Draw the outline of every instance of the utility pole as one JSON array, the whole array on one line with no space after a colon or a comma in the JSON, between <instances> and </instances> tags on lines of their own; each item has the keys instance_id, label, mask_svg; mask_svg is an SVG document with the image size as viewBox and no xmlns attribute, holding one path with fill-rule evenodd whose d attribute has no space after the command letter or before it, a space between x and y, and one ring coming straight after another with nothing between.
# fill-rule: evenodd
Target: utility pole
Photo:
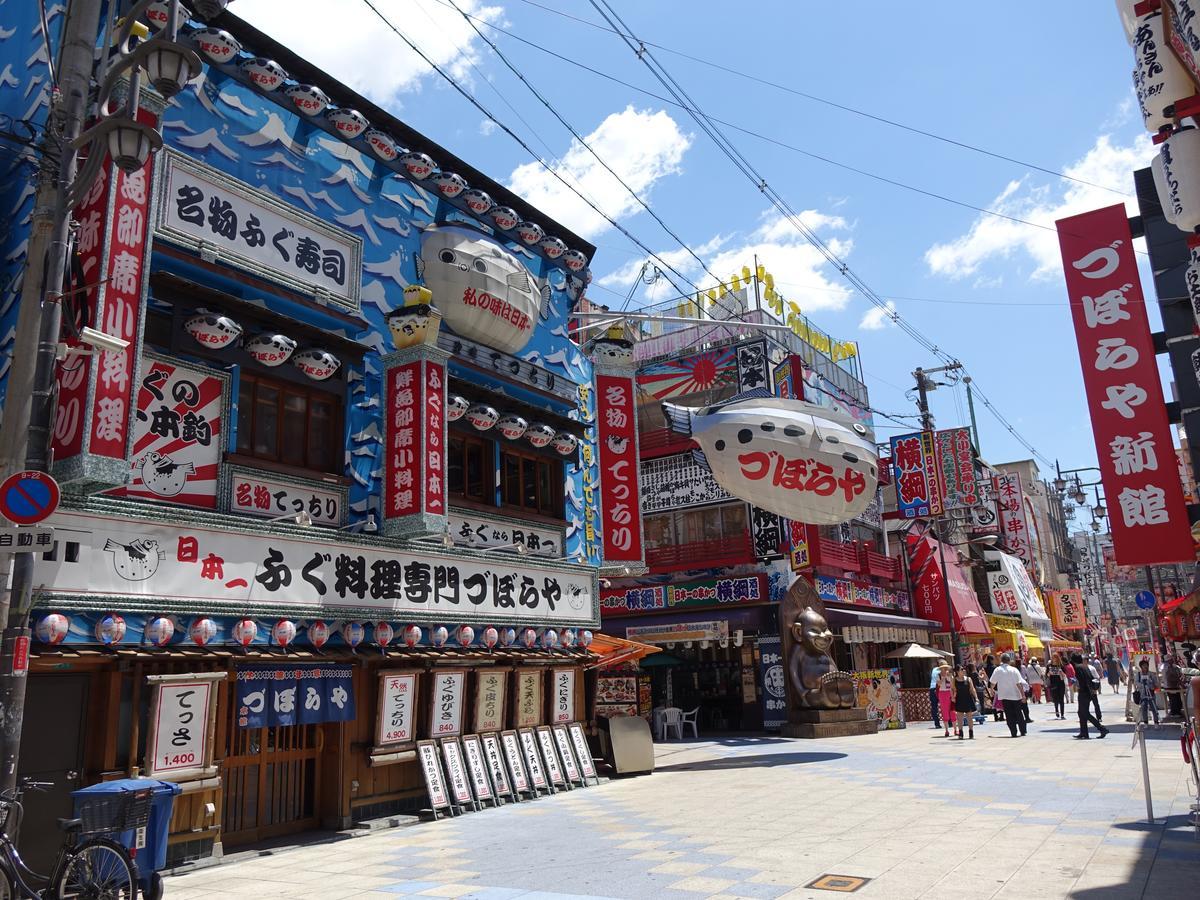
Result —
<instances>
[{"instance_id":1,"label":"utility pole","mask_svg":"<svg viewBox=\"0 0 1200 900\"><path fill-rule=\"evenodd\" d=\"M928 405L928 392L936 389L939 383L927 377L938 373L956 371L962 368L962 364L957 361L947 365L931 369L917 368L911 373L915 379L918 396L917 404L921 419L921 427L923 431L932 431L934 427L934 420Z\"/></svg>"},{"instance_id":2,"label":"utility pole","mask_svg":"<svg viewBox=\"0 0 1200 900\"><path fill-rule=\"evenodd\" d=\"M963 377L963 382L966 388L966 395L975 451L977 457L982 457L981 448L973 399L973 395L971 386L972 382L972 378L968 375Z\"/></svg>"}]
</instances>

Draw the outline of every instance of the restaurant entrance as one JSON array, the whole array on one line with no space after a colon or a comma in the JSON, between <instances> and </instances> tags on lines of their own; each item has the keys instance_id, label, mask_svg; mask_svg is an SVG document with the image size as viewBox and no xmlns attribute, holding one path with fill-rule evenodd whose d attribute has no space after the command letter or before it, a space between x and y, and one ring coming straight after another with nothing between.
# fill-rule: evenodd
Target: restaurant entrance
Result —
<instances>
[{"instance_id":1,"label":"restaurant entrance","mask_svg":"<svg viewBox=\"0 0 1200 900\"><path fill-rule=\"evenodd\" d=\"M675 707L687 713L698 709L698 728L701 734L719 732L758 731L762 729L762 715L757 693L757 644L755 635L743 634L740 647L730 640L723 646L715 642L705 648L694 642L690 648L679 644L643 661L642 666L650 671L654 708Z\"/></svg>"}]
</instances>

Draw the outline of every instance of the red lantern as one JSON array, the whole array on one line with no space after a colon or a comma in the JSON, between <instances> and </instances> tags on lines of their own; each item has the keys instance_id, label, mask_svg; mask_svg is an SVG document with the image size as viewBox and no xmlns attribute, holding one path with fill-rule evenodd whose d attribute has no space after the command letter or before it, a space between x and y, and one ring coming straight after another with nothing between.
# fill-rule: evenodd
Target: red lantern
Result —
<instances>
[{"instance_id":1,"label":"red lantern","mask_svg":"<svg viewBox=\"0 0 1200 900\"><path fill-rule=\"evenodd\" d=\"M310 644L317 649L321 649L328 641L330 634L330 628L323 620L318 620L311 623L307 626L307 634Z\"/></svg>"},{"instance_id":2,"label":"red lantern","mask_svg":"<svg viewBox=\"0 0 1200 900\"><path fill-rule=\"evenodd\" d=\"M286 647L296 638L297 628L294 622L286 619L280 619L275 625L272 630L272 636L276 644L281 647Z\"/></svg>"},{"instance_id":3,"label":"red lantern","mask_svg":"<svg viewBox=\"0 0 1200 900\"><path fill-rule=\"evenodd\" d=\"M243 647L247 647L254 642L257 636L257 625L255 621L249 618L245 618L236 622L232 630L232 635L235 641Z\"/></svg>"},{"instance_id":4,"label":"red lantern","mask_svg":"<svg viewBox=\"0 0 1200 900\"><path fill-rule=\"evenodd\" d=\"M419 644L422 637L422 632L419 626L413 625L409 625L404 629L403 638L405 646L411 649L415 647Z\"/></svg>"},{"instance_id":5,"label":"red lantern","mask_svg":"<svg viewBox=\"0 0 1200 900\"><path fill-rule=\"evenodd\" d=\"M490 650L495 647L499 640L499 632L494 626L487 626L484 630L482 636L482 640L486 648Z\"/></svg>"}]
</instances>

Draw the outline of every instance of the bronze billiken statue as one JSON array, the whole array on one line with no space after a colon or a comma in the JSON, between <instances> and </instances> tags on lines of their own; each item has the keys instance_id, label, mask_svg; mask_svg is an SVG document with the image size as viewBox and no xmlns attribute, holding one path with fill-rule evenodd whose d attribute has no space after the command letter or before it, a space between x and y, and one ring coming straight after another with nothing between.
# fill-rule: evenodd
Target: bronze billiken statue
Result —
<instances>
[{"instance_id":1,"label":"bronze billiken statue","mask_svg":"<svg viewBox=\"0 0 1200 900\"><path fill-rule=\"evenodd\" d=\"M838 670L828 651L832 644L833 636L823 615L814 606L807 606L791 624L792 647L788 667L794 701L796 707L814 709L829 709L852 708L855 704L855 687L852 675Z\"/></svg>"}]
</instances>

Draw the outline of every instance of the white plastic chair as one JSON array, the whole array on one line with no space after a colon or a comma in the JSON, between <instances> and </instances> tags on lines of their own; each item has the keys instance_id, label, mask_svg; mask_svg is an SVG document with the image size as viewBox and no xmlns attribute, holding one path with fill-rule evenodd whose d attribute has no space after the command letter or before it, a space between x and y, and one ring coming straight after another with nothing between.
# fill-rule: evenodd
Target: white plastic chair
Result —
<instances>
[{"instance_id":1,"label":"white plastic chair","mask_svg":"<svg viewBox=\"0 0 1200 900\"><path fill-rule=\"evenodd\" d=\"M683 740L682 717L682 711L678 708L668 708L663 711L663 730L665 738L669 738L671 730L674 729L678 740Z\"/></svg>"},{"instance_id":2,"label":"white plastic chair","mask_svg":"<svg viewBox=\"0 0 1200 900\"><path fill-rule=\"evenodd\" d=\"M700 708L698 705L696 708L686 713L681 714L679 726L680 740L683 736L683 727L690 726L693 732L693 737L698 739L698 726L697 721Z\"/></svg>"}]
</instances>

